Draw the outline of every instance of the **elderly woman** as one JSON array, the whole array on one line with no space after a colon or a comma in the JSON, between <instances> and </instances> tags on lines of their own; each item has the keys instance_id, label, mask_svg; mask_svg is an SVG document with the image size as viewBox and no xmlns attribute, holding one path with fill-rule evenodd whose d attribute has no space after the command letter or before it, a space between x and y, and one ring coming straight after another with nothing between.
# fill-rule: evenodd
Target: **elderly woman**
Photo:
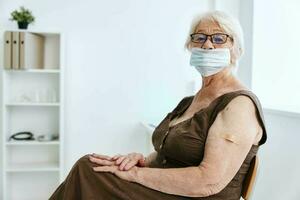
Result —
<instances>
[{"instance_id":1,"label":"elderly woman","mask_svg":"<svg viewBox=\"0 0 300 200\"><path fill-rule=\"evenodd\" d=\"M213 11L203 15L192 24L190 35L186 43L186 47L191 53L190 64L200 73L202 80L202 85L200 89L195 95L184 97L177 105L172 112L168 113L153 132L152 139L155 151L145 158L139 153L131 153L127 155L116 155L112 157L98 154L85 155L76 162L65 180L56 190L50 199L82 199L86 200L93 199L152 200L161 199L168 200L191 199L220 200L239 200L241 196L242 184L250 164L251 159L256 155L259 146L266 142L266 133L261 105L256 95L245 87L236 77L237 62L243 52L243 39L242 30L237 20L220 11Z\"/></svg>"}]
</instances>

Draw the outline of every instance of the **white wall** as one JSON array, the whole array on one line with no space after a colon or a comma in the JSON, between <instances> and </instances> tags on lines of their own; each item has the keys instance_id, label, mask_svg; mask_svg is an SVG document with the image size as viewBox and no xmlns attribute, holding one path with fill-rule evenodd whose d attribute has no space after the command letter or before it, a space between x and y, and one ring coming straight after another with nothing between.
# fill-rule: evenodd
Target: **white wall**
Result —
<instances>
[{"instance_id":1,"label":"white wall","mask_svg":"<svg viewBox=\"0 0 300 200\"><path fill-rule=\"evenodd\" d=\"M300 70L299 49L300 43L299 37L300 33L299 19L300 15L299 11L300 7L300 0L268 0L260 1L256 0L254 4L254 10L253 21L254 25L253 40L253 89L258 94L262 101L267 107L284 110L300 112L300 92L299 94L300 80L299 78Z\"/></svg>"},{"instance_id":2,"label":"white wall","mask_svg":"<svg viewBox=\"0 0 300 200\"><path fill-rule=\"evenodd\" d=\"M144 0L80 1L67 1L1 0L0 5L0 13L1 29L16 28L15 22L8 21L10 12L22 5L31 9L36 18L36 23L28 28L32 30L60 30L65 32L66 38L66 107L66 121L65 164L67 173L76 160L84 154L94 152L105 154L127 153L132 151L143 152L147 151L146 135L139 122L144 121L155 123L159 122L178 102L184 96L192 93L191 81L200 78L196 70L189 66L189 57L183 48L192 16L212 7L208 0L204 1L192 0L186 1L158 0L148 1Z\"/></svg>"}]
</instances>

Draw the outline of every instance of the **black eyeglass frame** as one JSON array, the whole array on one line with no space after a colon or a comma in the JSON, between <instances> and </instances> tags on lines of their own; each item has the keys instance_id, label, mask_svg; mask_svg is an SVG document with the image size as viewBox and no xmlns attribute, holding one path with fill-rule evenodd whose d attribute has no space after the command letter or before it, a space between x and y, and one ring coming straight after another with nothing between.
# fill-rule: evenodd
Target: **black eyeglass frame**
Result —
<instances>
[{"instance_id":1,"label":"black eyeglass frame","mask_svg":"<svg viewBox=\"0 0 300 200\"><path fill-rule=\"evenodd\" d=\"M227 42L227 38L228 38L232 39L233 42L233 39L230 35L229 35L225 33L216 33L208 35L209 34L199 33L192 33L194 34L190 34L191 40L192 42L197 43L204 44L207 40L209 35L211 39L210 41L214 44L225 44ZM225 41L222 43L217 43L213 42L212 37L216 35L225 35L226 37ZM199 35L197 34L205 35L206 37L205 41L203 42L196 42L192 40L192 39L194 35Z\"/></svg>"}]
</instances>

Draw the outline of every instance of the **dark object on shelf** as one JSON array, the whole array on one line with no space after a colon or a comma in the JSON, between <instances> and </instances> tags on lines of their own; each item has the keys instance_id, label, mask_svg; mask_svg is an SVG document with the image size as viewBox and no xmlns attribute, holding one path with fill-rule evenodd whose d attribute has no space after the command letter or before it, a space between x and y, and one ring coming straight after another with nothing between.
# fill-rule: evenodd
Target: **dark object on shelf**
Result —
<instances>
[{"instance_id":1,"label":"dark object on shelf","mask_svg":"<svg viewBox=\"0 0 300 200\"><path fill-rule=\"evenodd\" d=\"M51 141L58 140L58 135L40 135L37 137L37 141Z\"/></svg>"},{"instance_id":2,"label":"dark object on shelf","mask_svg":"<svg viewBox=\"0 0 300 200\"><path fill-rule=\"evenodd\" d=\"M33 134L30 132L19 132L17 133L16 133L10 136L9 140L13 139L16 140L35 140Z\"/></svg>"}]
</instances>

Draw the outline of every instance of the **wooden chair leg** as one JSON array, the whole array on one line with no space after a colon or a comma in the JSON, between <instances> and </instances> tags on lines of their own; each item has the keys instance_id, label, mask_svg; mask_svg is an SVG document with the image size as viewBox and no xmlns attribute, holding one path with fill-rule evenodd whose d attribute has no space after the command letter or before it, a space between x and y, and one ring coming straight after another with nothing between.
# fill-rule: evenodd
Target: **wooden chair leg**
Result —
<instances>
[{"instance_id":1,"label":"wooden chair leg","mask_svg":"<svg viewBox=\"0 0 300 200\"><path fill-rule=\"evenodd\" d=\"M251 161L250 166L246 175L245 179L243 183L242 194L242 198L245 200L249 200L252 192L253 192L255 182L257 174L258 166L259 162L257 154L256 157L255 155Z\"/></svg>"}]
</instances>

